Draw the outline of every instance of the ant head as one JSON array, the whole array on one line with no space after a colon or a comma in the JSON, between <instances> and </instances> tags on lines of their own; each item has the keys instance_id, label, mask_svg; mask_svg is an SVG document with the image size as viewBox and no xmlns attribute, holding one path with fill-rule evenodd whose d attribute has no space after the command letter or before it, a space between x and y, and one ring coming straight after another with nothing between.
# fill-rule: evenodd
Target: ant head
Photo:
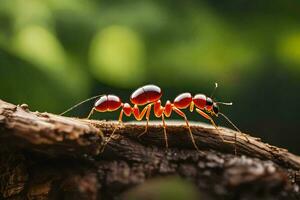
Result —
<instances>
[{"instance_id":1,"label":"ant head","mask_svg":"<svg viewBox=\"0 0 300 200\"><path fill-rule=\"evenodd\" d=\"M219 111L219 107L217 103L214 102L213 104L212 111L214 115L218 116Z\"/></svg>"}]
</instances>

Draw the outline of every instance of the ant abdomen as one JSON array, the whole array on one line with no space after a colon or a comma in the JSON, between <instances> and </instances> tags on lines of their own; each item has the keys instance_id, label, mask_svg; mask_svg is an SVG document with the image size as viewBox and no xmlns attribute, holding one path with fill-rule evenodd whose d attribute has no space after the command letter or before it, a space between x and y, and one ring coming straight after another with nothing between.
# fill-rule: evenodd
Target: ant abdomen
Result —
<instances>
[{"instance_id":1,"label":"ant abdomen","mask_svg":"<svg viewBox=\"0 0 300 200\"><path fill-rule=\"evenodd\" d=\"M191 104L192 100L192 95L189 93L183 93L179 95L175 98L173 103L176 108L180 109L184 109L186 108Z\"/></svg>"},{"instance_id":2,"label":"ant abdomen","mask_svg":"<svg viewBox=\"0 0 300 200\"><path fill-rule=\"evenodd\" d=\"M144 105L150 103L152 103L160 99L162 95L162 91L161 90L158 86L154 85L148 85L141 87L134 91L131 96L130 99L133 104L138 105Z\"/></svg>"},{"instance_id":3,"label":"ant abdomen","mask_svg":"<svg viewBox=\"0 0 300 200\"><path fill-rule=\"evenodd\" d=\"M120 108L122 104L121 100L118 96L109 94L111 95L106 95L102 96L97 100L96 101L94 105L94 109L99 112L115 111L116 110Z\"/></svg>"},{"instance_id":4,"label":"ant abdomen","mask_svg":"<svg viewBox=\"0 0 300 200\"><path fill-rule=\"evenodd\" d=\"M206 99L207 99L206 95L202 94L196 94L193 98L193 102L197 108L201 109L202 110L206 107L206 103L207 103Z\"/></svg>"}]
</instances>

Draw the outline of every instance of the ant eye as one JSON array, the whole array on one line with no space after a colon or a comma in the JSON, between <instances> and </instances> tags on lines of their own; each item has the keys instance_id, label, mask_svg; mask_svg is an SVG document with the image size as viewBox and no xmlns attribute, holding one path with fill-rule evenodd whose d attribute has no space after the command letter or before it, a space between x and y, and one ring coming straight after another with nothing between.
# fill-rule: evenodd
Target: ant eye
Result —
<instances>
[{"instance_id":1,"label":"ant eye","mask_svg":"<svg viewBox=\"0 0 300 200\"><path fill-rule=\"evenodd\" d=\"M213 104L213 100L209 97L207 97L206 102L207 107L208 106L212 106Z\"/></svg>"},{"instance_id":2,"label":"ant eye","mask_svg":"<svg viewBox=\"0 0 300 200\"><path fill-rule=\"evenodd\" d=\"M216 115L217 113L218 115L219 109L217 104L213 104L213 111Z\"/></svg>"}]
</instances>

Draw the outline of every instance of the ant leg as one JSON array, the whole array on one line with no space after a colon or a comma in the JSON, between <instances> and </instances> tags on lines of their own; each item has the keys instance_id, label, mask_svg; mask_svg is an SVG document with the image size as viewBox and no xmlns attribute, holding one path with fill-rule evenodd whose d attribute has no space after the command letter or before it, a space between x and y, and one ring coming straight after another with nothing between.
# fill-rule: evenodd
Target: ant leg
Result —
<instances>
[{"instance_id":1,"label":"ant leg","mask_svg":"<svg viewBox=\"0 0 300 200\"><path fill-rule=\"evenodd\" d=\"M219 131L218 127L217 126L211 117L203 111L197 108L196 107L196 111L202 116L210 121L216 129L219 135L223 142L225 142L225 141L222 135Z\"/></svg>"},{"instance_id":2,"label":"ant leg","mask_svg":"<svg viewBox=\"0 0 300 200\"><path fill-rule=\"evenodd\" d=\"M210 120L210 121L216 129L219 135L223 142L230 143L234 143L234 147L235 155L237 154L236 147L236 140L237 142L236 138L236 134L235 137L235 142L227 141L225 141L217 126L211 117L207 114L201 110L197 108L196 107L196 111L205 118L209 120Z\"/></svg>"},{"instance_id":3,"label":"ant leg","mask_svg":"<svg viewBox=\"0 0 300 200\"><path fill-rule=\"evenodd\" d=\"M119 125L123 123L122 119L123 115L123 108L120 113L118 122L115 126L113 131L107 140L104 145L104 147L109 143L113 136Z\"/></svg>"},{"instance_id":4,"label":"ant leg","mask_svg":"<svg viewBox=\"0 0 300 200\"><path fill-rule=\"evenodd\" d=\"M122 120L124 111L123 112L123 108L120 113L118 121L120 125L121 124L123 128L124 125Z\"/></svg>"},{"instance_id":5,"label":"ant leg","mask_svg":"<svg viewBox=\"0 0 300 200\"><path fill-rule=\"evenodd\" d=\"M165 141L165 145L167 149L168 147L168 140L167 136L166 127L165 116L169 117L171 115L171 111L172 111L171 109L169 113L168 111L167 114L164 106L163 108L161 105L161 101L159 99L158 101L154 103L154 113L157 118L162 118L163 126L164 135Z\"/></svg>"},{"instance_id":6,"label":"ant leg","mask_svg":"<svg viewBox=\"0 0 300 200\"><path fill-rule=\"evenodd\" d=\"M239 128L224 114L222 113L218 113L225 118L239 133L244 136L248 143L249 142L250 144L250 141L248 137L247 138L247 134L241 132ZM236 137L236 132L235 134L235 139Z\"/></svg>"},{"instance_id":7,"label":"ant leg","mask_svg":"<svg viewBox=\"0 0 300 200\"><path fill-rule=\"evenodd\" d=\"M164 114L161 115L162 119L164 132L165 144L166 148L168 148L168 141L166 129L166 125L165 121Z\"/></svg>"},{"instance_id":8,"label":"ant leg","mask_svg":"<svg viewBox=\"0 0 300 200\"><path fill-rule=\"evenodd\" d=\"M190 112L193 112L194 108L194 104L193 100L190 104L190 109L189 107Z\"/></svg>"},{"instance_id":9,"label":"ant leg","mask_svg":"<svg viewBox=\"0 0 300 200\"><path fill-rule=\"evenodd\" d=\"M250 143L250 139L248 138L247 134L243 133L240 131L239 131L245 138L247 141L248 142Z\"/></svg>"},{"instance_id":10,"label":"ant leg","mask_svg":"<svg viewBox=\"0 0 300 200\"><path fill-rule=\"evenodd\" d=\"M150 104L146 107L149 107L147 108L146 117L146 126L144 131L139 135L137 136L140 137L147 132L148 128L149 121L151 109L152 108L152 104Z\"/></svg>"},{"instance_id":11,"label":"ant leg","mask_svg":"<svg viewBox=\"0 0 300 200\"><path fill-rule=\"evenodd\" d=\"M183 117L185 121L189 131L190 137L194 146L195 147L198 152L199 150L199 149L196 143L191 130L189 123L186 116L182 111L175 107L171 108L178 114Z\"/></svg>"},{"instance_id":12,"label":"ant leg","mask_svg":"<svg viewBox=\"0 0 300 200\"><path fill-rule=\"evenodd\" d=\"M150 109L151 109L152 104L148 104L141 112L140 114L139 109L136 104L133 108L133 112L132 110L134 116L136 120L141 121L145 115L147 110Z\"/></svg>"},{"instance_id":13,"label":"ant leg","mask_svg":"<svg viewBox=\"0 0 300 200\"><path fill-rule=\"evenodd\" d=\"M148 104L142 111L143 112L139 113L139 109L136 104L133 108L133 112L132 110L134 116L136 120L141 121L145 115L147 111L147 115L149 113L150 116L150 112L152 104ZM146 116L147 120L146 127L145 131L141 133L138 137L139 137L145 133L147 131L148 127L149 116Z\"/></svg>"},{"instance_id":14,"label":"ant leg","mask_svg":"<svg viewBox=\"0 0 300 200\"><path fill-rule=\"evenodd\" d=\"M86 118L87 119L89 119L94 112L94 108L92 108L89 114Z\"/></svg>"}]
</instances>

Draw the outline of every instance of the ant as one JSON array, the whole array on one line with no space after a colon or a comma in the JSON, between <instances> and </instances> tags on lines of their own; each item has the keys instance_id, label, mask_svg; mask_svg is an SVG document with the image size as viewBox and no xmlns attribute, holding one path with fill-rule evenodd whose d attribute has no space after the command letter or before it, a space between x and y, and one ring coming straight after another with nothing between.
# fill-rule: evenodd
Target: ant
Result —
<instances>
[{"instance_id":1,"label":"ant","mask_svg":"<svg viewBox=\"0 0 300 200\"><path fill-rule=\"evenodd\" d=\"M128 103L123 103L119 97L111 94L107 95L97 95L79 103L62 113L60 114L62 115L85 102L98 98L95 102L87 118L90 118L94 111L103 112L110 112L115 111L121 108L118 123L122 123L123 114L129 117L132 113L136 120L141 121L146 114L146 126L144 131L138 136L141 136L147 132L152 105L156 117L162 118L166 148L168 148L168 142L166 128L165 117L170 117L173 111L183 117L186 123L192 143L198 152L199 150L194 138L187 118L185 114L182 110L189 107L190 112L196 111L199 114L210 121L216 129L223 142L225 141L217 126L211 116L217 116L220 114L240 132L241 132L224 114L219 112L218 104L228 105L232 105L232 103L219 102L215 102L211 99L218 85L217 82L210 98L203 94L196 94L193 98L190 93L182 93L177 96L172 103L168 100L164 106L161 105L162 90L157 85L146 85L139 88L131 94L130 100L133 105L133 107ZM106 142L105 145L109 142L116 130L117 125ZM143 105L147 105L140 111L138 106L142 106ZM244 135L248 141L250 140ZM236 134L235 139L236 141Z\"/></svg>"},{"instance_id":2,"label":"ant","mask_svg":"<svg viewBox=\"0 0 300 200\"><path fill-rule=\"evenodd\" d=\"M94 111L103 112L110 112L115 111L121 108L118 122L119 124L123 123L122 119L124 114L129 117L132 113L136 120L141 121L144 117L146 113L147 122L145 131L143 133L147 132L149 120L150 113L153 102L157 102L161 97L162 93L161 89L157 86L153 85L148 85L141 87L132 93L130 100L134 104L133 108L129 103L123 103L119 97L115 95L111 94L107 95L98 95L85 100L75 105L59 115L62 115L68 112L78 106L88 101L98 98L95 102L93 107L88 115L87 119L89 119L94 112ZM104 146L110 141L116 130L117 126L116 126ZM140 112L138 105L144 105L149 104Z\"/></svg>"},{"instance_id":3,"label":"ant","mask_svg":"<svg viewBox=\"0 0 300 200\"><path fill-rule=\"evenodd\" d=\"M210 97L203 94L197 94L193 97L190 93L185 93L179 94L174 100L172 104L168 99L164 107L163 105L162 107L160 98L153 98L153 95L161 96L159 87L151 85L147 85L139 88L133 92L130 98L131 101L135 106L140 105L149 104L143 109L147 109L147 113L146 118L147 121L145 131L138 136L140 136L147 132L151 108L152 104L154 108L154 113L157 118L161 117L163 123L165 142L166 148L168 148L168 141L167 137L166 128L165 117L170 117L173 111L179 115L184 118L187 128L188 128L190 137L193 144L197 151L199 151L198 147L193 136L188 120L184 112L181 110L189 107L190 112L196 111L200 115L209 120L216 129L219 135L223 142L231 142L225 141L216 124L212 118L212 116L216 116L220 115L224 117L235 129L241 132L229 119L229 118L219 111L218 104L227 105L232 105L232 102L228 103L222 102L216 102L211 99L213 95L219 84L215 83L215 87ZM244 135L248 142L250 140ZM235 142L236 140L236 133L235 135Z\"/></svg>"}]
</instances>

